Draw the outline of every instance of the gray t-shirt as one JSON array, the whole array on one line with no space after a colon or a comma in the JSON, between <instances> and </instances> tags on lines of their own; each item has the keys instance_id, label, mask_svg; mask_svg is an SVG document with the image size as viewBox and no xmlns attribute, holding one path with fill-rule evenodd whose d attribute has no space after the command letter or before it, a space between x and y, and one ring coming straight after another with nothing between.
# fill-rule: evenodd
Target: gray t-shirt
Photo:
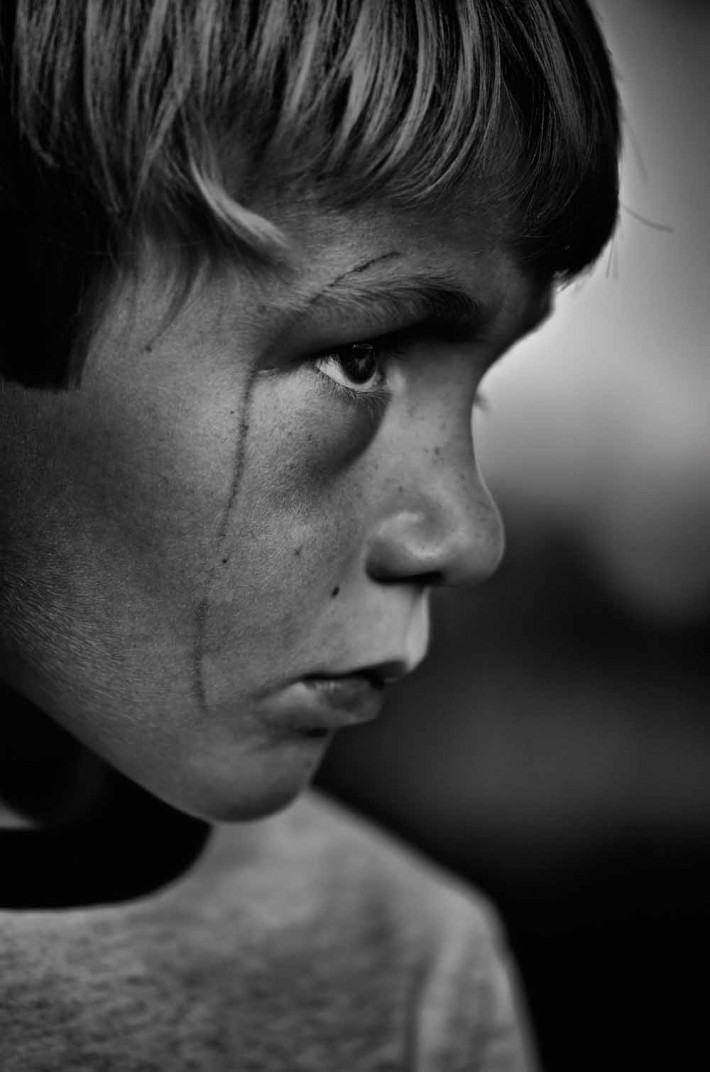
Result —
<instances>
[{"instance_id":1,"label":"gray t-shirt","mask_svg":"<svg viewBox=\"0 0 710 1072\"><path fill-rule=\"evenodd\" d=\"M265 821L216 827L199 859L177 880L148 897L122 904L63 910L0 910L0 1069L4 1072L189 1072L465 1072L529 1072L534 1066L510 966L494 914L483 899L369 824L314 792L286 811Z\"/></svg>"}]
</instances>

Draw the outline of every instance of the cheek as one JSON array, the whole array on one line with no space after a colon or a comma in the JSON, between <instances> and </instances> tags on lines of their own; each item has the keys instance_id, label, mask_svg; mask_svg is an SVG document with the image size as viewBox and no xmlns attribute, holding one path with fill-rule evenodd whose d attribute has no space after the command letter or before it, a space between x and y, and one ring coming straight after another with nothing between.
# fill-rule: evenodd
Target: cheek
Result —
<instances>
[{"instance_id":1,"label":"cheek","mask_svg":"<svg viewBox=\"0 0 710 1072\"><path fill-rule=\"evenodd\" d=\"M121 697L127 705L133 697L191 693L197 608L206 584L219 524L223 517L239 442L244 388L233 374L199 365L192 348L166 347L165 351L109 353L102 365L89 372L79 390L62 396L29 392L3 395L2 415L12 419L13 435L5 434L0 462L4 518L12 520L12 532L0 523L4 573L13 581L3 594L14 606L15 627L30 674L46 675L51 692L60 678L73 698L95 693Z\"/></svg>"},{"instance_id":2,"label":"cheek","mask_svg":"<svg viewBox=\"0 0 710 1072\"><path fill-rule=\"evenodd\" d=\"M236 653L254 670L306 648L312 648L327 619L333 589L341 586L344 575L358 568L367 522L362 459L376 431L370 418L333 399L307 375L257 380L251 402L241 478L225 531L210 591L204 636L204 656L214 670L223 652Z\"/></svg>"}]
</instances>

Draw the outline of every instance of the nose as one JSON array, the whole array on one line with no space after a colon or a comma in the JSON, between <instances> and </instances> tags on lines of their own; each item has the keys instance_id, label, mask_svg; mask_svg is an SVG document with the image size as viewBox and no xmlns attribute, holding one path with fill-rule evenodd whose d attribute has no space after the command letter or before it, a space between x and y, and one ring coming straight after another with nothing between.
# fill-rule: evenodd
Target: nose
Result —
<instances>
[{"instance_id":1,"label":"nose","mask_svg":"<svg viewBox=\"0 0 710 1072\"><path fill-rule=\"evenodd\" d=\"M442 451L420 449L410 456L408 464L409 480L405 483L401 478L390 490L391 501L374 527L368 546L367 568L371 577L381 582L429 585L455 585L481 583L494 573L503 557L505 541L503 524L498 510L475 464L470 439L468 452L450 451L447 458Z\"/></svg>"}]
</instances>

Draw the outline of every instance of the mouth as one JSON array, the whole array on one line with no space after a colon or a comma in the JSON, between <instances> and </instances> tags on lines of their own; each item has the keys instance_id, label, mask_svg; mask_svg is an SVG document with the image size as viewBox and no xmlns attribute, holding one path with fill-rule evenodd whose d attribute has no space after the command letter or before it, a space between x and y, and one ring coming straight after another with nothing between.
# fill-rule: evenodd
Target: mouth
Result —
<instances>
[{"instance_id":1,"label":"mouth","mask_svg":"<svg viewBox=\"0 0 710 1072\"><path fill-rule=\"evenodd\" d=\"M321 738L336 730L361 724L375 719L382 709L386 687L405 676L406 671L401 663L381 663L342 671L324 670L305 676L282 689L274 699L272 711L282 725L308 737Z\"/></svg>"},{"instance_id":2,"label":"mouth","mask_svg":"<svg viewBox=\"0 0 710 1072\"><path fill-rule=\"evenodd\" d=\"M293 687L302 692L308 719L316 719L313 728L338 728L362 723L374 719L379 714L383 704L385 683L376 673L362 671L355 673L332 675L323 674L308 675Z\"/></svg>"},{"instance_id":3,"label":"mouth","mask_svg":"<svg viewBox=\"0 0 710 1072\"><path fill-rule=\"evenodd\" d=\"M302 680L317 682L321 681L334 682L343 682L357 680L363 680L376 689L383 689L400 681L410 673L413 668L404 660L394 659L343 670L334 669L319 671L307 676Z\"/></svg>"}]
</instances>

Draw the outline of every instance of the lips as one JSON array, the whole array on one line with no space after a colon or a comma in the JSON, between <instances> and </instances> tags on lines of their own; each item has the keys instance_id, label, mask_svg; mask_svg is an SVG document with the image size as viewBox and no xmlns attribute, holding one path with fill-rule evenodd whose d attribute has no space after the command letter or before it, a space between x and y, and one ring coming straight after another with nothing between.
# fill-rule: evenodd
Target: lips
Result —
<instances>
[{"instance_id":1,"label":"lips","mask_svg":"<svg viewBox=\"0 0 710 1072\"><path fill-rule=\"evenodd\" d=\"M310 675L288 685L273 696L268 704L271 718L284 730L311 733L316 730L325 733L371 721L379 714L384 700L384 684L373 675L362 673L340 675Z\"/></svg>"},{"instance_id":2,"label":"lips","mask_svg":"<svg viewBox=\"0 0 710 1072\"><path fill-rule=\"evenodd\" d=\"M359 673L357 674L330 677L317 675L304 679L304 686L312 692L316 703L323 703L345 714L351 713L357 717L364 709L372 705L375 700L381 701L384 684L371 674Z\"/></svg>"},{"instance_id":3,"label":"lips","mask_svg":"<svg viewBox=\"0 0 710 1072\"><path fill-rule=\"evenodd\" d=\"M420 660L408 660L404 658L394 658L344 669L335 669L331 667L313 672L303 679L315 681L321 680L336 681L358 679L363 678L376 688L382 688L401 680L413 671Z\"/></svg>"},{"instance_id":4,"label":"lips","mask_svg":"<svg viewBox=\"0 0 710 1072\"><path fill-rule=\"evenodd\" d=\"M371 663L347 667L327 665L315 668L301 677L284 681L282 685L265 696L263 711L269 725L278 735L295 733L309 737L323 737L337 730L370 721L377 717L383 705L386 687L411 673L416 664L407 659L393 658Z\"/></svg>"}]
</instances>

